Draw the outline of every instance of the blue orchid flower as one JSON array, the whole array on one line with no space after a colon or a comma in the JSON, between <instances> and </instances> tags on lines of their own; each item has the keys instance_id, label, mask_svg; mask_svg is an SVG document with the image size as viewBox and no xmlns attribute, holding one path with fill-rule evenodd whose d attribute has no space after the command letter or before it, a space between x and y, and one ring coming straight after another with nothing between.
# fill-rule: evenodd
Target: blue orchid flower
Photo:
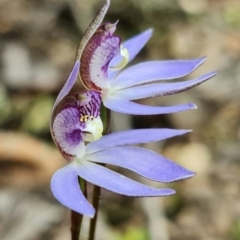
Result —
<instances>
[{"instance_id":1,"label":"blue orchid flower","mask_svg":"<svg viewBox=\"0 0 240 240\"><path fill-rule=\"evenodd\" d=\"M167 196L175 193L175 191L167 188L159 189L150 187L140 183L98 164L100 163L109 164L125 168L151 180L166 183L188 178L192 177L195 173L184 168L170 160L150 150L134 146L126 146L136 144L162 140L172 137L181 135L189 132L189 130L157 129L151 129L129 130L121 132L117 132L101 137L102 131L102 123L99 117L100 103L98 96L93 90L83 94L68 95L59 103L54 112L51 125L53 138L63 156L68 162L66 166L58 170L53 176L51 182L51 187L53 194L60 203L73 210L79 213L90 217L94 216L95 210L83 195L79 186L78 177L82 178L91 183L116 193L131 196L139 196L143 197L156 196ZM85 145L85 141L91 142Z\"/></svg>"}]
</instances>

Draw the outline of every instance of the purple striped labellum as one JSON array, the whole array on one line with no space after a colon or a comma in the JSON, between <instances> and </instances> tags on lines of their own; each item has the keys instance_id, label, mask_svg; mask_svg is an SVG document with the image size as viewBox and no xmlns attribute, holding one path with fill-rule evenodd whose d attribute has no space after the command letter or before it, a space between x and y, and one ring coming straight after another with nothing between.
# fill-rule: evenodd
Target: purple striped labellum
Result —
<instances>
[{"instance_id":1,"label":"purple striped labellum","mask_svg":"<svg viewBox=\"0 0 240 240\"><path fill-rule=\"evenodd\" d=\"M81 94L68 95L60 102L56 108L54 113L52 127L53 137L60 151L66 160L73 160L76 156L80 157L84 154L85 150L85 146L84 141L90 142L98 139L102 136L103 126L102 122L99 115L100 111L101 100L98 92L89 91L88 92Z\"/></svg>"},{"instance_id":2,"label":"purple striped labellum","mask_svg":"<svg viewBox=\"0 0 240 240\"><path fill-rule=\"evenodd\" d=\"M88 89L91 89L99 92L104 91L104 89L108 88L108 65L115 55L119 53L120 49L120 37L112 35L116 29L116 24L106 23L97 29L93 36L92 36L83 52L81 57L80 74L82 82Z\"/></svg>"}]
</instances>

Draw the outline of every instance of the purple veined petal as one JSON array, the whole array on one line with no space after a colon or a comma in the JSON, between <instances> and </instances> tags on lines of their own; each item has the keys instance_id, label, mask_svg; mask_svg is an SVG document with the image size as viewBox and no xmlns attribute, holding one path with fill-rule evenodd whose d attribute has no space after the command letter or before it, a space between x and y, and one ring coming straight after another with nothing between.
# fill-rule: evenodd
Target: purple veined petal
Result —
<instances>
[{"instance_id":1,"label":"purple veined petal","mask_svg":"<svg viewBox=\"0 0 240 240\"><path fill-rule=\"evenodd\" d=\"M115 147L107 149L94 153L85 156L85 159L91 161L95 162L100 163L110 164L122 167L135 172L142 176L151 180L167 183L192 177L196 174L195 173L186 169L174 162L150 150L142 148L136 147L125 146L123 147Z\"/></svg>"},{"instance_id":2,"label":"purple veined petal","mask_svg":"<svg viewBox=\"0 0 240 240\"><path fill-rule=\"evenodd\" d=\"M153 33L153 29L147 29L139 34L127 40L122 43L122 46L128 50L129 56L129 62L133 60L135 57L145 45L151 37ZM110 63L110 67L114 66L120 62L122 58L122 55L121 57L120 54L115 57L114 57ZM111 71L111 69L108 70L108 75L109 79L111 79L120 71Z\"/></svg>"},{"instance_id":3,"label":"purple veined petal","mask_svg":"<svg viewBox=\"0 0 240 240\"><path fill-rule=\"evenodd\" d=\"M163 129L165 128L160 129L156 128L156 129L152 128L154 129L139 129L116 132L104 136L98 140L90 143L86 146L86 154L90 154L106 149L119 146L134 144L145 143L167 139L173 137L178 136L191 132L191 130L175 129Z\"/></svg>"},{"instance_id":4,"label":"purple veined petal","mask_svg":"<svg viewBox=\"0 0 240 240\"><path fill-rule=\"evenodd\" d=\"M60 203L69 208L81 214L91 217L93 217L95 213L95 211L91 204L88 202L82 193L78 182L78 176L77 171L72 164L68 164L68 165L58 170L53 176L51 180L51 189L54 196Z\"/></svg>"},{"instance_id":5,"label":"purple veined petal","mask_svg":"<svg viewBox=\"0 0 240 240\"><path fill-rule=\"evenodd\" d=\"M163 96L170 95L182 92L192 88L206 81L216 75L216 71L212 73L206 74L196 79L187 81L170 83L155 83L142 85L128 88L114 91L115 96L122 99L129 100L134 100L148 98L148 97Z\"/></svg>"},{"instance_id":6,"label":"purple veined petal","mask_svg":"<svg viewBox=\"0 0 240 240\"><path fill-rule=\"evenodd\" d=\"M80 65L80 64L79 60L77 60L68 78L63 87L58 95L56 100L54 104L52 112L54 112L54 111L56 107L67 94L69 93L77 79L79 71Z\"/></svg>"},{"instance_id":7,"label":"purple veined petal","mask_svg":"<svg viewBox=\"0 0 240 240\"><path fill-rule=\"evenodd\" d=\"M108 88L109 83L108 80L108 69L109 61L119 52L120 48L120 37L111 35L110 33L111 31L107 27L101 26L101 31L99 30L95 33L89 41L84 50L81 59L80 73L81 79L83 83L88 89L98 91ZM112 26L113 24L107 24Z\"/></svg>"},{"instance_id":8,"label":"purple veined petal","mask_svg":"<svg viewBox=\"0 0 240 240\"><path fill-rule=\"evenodd\" d=\"M126 114L141 115L151 115L166 114L180 112L189 110L197 108L195 104L191 103L177 105L171 106L165 106L161 107L155 106L148 106L129 101L124 99L111 97L107 97L106 99L103 99L104 106L114 111Z\"/></svg>"},{"instance_id":9,"label":"purple veined petal","mask_svg":"<svg viewBox=\"0 0 240 240\"><path fill-rule=\"evenodd\" d=\"M197 58L199 59L185 60L178 60L158 61L154 61L144 62L133 66L127 69L122 72L113 80L111 84L112 88L117 89L121 89L129 87L136 85L144 84L156 81L165 80L169 80L183 77L189 74L202 64L206 58Z\"/></svg>"},{"instance_id":10,"label":"purple veined petal","mask_svg":"<svg viewBox=\"0 0 240 240\"><path fill-rule=\"evenodd\" d=\"M79 176L83 178L93 184L101 187L116 193L128 196L134 196L138 197L149 196L167 196L175 193L175 191L171 189L159 189L153 188L137 182L120 174L92 162L85 161L80 165L78 165L78 172Z\"/></svg>"},{"instance_id":11,"label":"purple veined petal","mask_svg":"<svg viewBox=\"0 0 240 240\"><path fill-rule=\"evenodd\" d=\"M92 116L96 118L97 117L100 115L101 99L100 93L95 91L88 91L82 94L78 94L78 103L81 116Z\"/></svg>"},{"instance_id":12,"label":"purple veined petal","mask_svg":"<svg viewBox=\"0 0 240 240\"><path fill-rule=\"evenodd\" d=\"M53 137L60 149L70 155L82 156L84 153L85 149L84 142L82 138L82 132L80 123L80 119L79 110L73 107L69 107L64 109L59 113L58 113L54 120L53 125Z\"/></svg>"}]
</instances>

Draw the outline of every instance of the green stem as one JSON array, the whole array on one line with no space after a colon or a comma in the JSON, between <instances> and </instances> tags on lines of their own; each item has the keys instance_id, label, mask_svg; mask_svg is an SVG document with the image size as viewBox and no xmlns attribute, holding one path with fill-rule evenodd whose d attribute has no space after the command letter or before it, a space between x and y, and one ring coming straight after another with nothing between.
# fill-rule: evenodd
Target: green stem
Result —
<instances>
[{"instance_id":1,"label":"green stem","mask_svg":"<svg viewBox=\"0 0 240 240\"><path fill-rule=\"evenodd\" d=\"M79 240L80 233L83 217L83 215L79 214L79 213L72 210L71 213L71 240ZM86 182L84 180L79 178L79 184L83 192L85 197L87 198L87 191Z\"/></svg>"},{"instance_id":2,"label":"green stem","mask_svg":"<svg viewBox=\"0 0 240 240\"><path fill-rule=\"evenodd\" d=\"M100 187L95 185L93 191L93 202L92 202L94 209L95 207L96 212L94 216L95 217L91 219L90 224L89 232L89 236L88 240L94 240L98 214L99 204L100 197L101 193L101 189ZM101 117L103 121L104 127L103 135L105 135L111 133L111 128L110 124L111 118L111 114L110 110L102 106L101 111ZM105 164L100 164L103 165Z\"/></svg>"},{"instance_id":3,"label":"green stem","mask_svg":"<svg viewBox=\"0 0 240 240\"><path fill-rule=\"evenodd\" d=\"M92 218L90 222L89 235L89 240L94 240L95 236L95 231L97 222L98 212L100 196L101 192L101 188L95 185L93 191L93 202L92 202L94 209L95 207L96 212L93 219Z\"/></svg>"}]
</instances>

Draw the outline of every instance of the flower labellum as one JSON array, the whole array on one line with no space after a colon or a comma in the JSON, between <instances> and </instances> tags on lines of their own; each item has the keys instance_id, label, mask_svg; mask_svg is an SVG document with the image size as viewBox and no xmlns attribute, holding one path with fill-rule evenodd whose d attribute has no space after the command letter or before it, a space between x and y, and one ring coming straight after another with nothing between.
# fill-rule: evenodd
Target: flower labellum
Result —
<instances>
[{"instance_id":1,"label":"flower labellum","mask_svg":"<svg viewBox=\"0 0 240 240\"><path fill-rule=\"evenodd\" d=\"M116 24L106 23L97 29L97 30L89 41L84 50L81 59L80 74L83 84L89 89L97 91L101 91L107 88L108 80L108 67L109 63L115 55L119 52L120 48L120 37L116 36L113 36L113 32L114 32L116 28Z\"/></svg>"},{"instance_id":2,"label":"flower labellum","mask_svg":"<svg viewBox=\"0 0 240 240\"><path fill-rule=\"evenodd\" d=\"M57 106L54 113L52 124L52 133L54 140L61 152L65 159L72 160L76 156L81 156L85 150L85 146L84 141L93 141L98 139L102 136L103 126L102 122L99 115L100 111L100 106L101 102L100 97L98 93L93 91L89 91L83 94L67 95Z\"/></svg>"}]
</instances>

